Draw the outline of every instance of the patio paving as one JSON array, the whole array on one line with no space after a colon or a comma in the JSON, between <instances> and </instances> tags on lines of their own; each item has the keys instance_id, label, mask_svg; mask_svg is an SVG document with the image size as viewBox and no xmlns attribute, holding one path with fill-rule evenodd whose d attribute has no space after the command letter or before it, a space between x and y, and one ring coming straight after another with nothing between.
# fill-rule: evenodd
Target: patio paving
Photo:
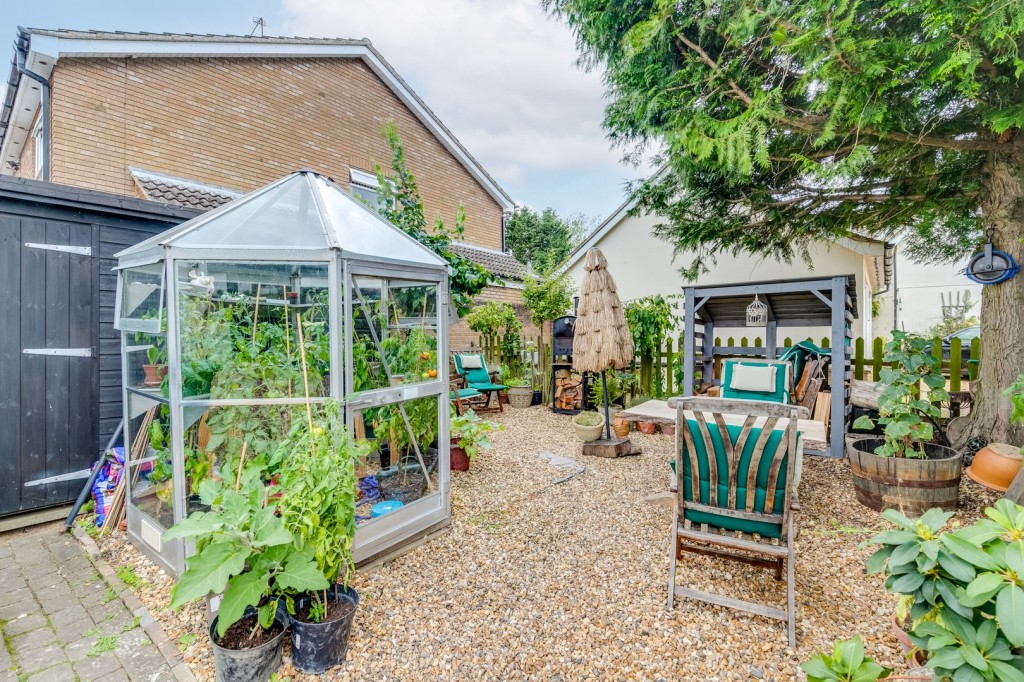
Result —
<instances>
[{"instance_id":1,"label":"patio paving","mask_svg":"<svg viewBox=\"0 0 1024 682\"><path fill-rule=\"evenodd\" d=\"M174 682L176 678L166 660L140 625L140 618L133 615L118 596L101 577L78 540L63 531L63 524L58 522L0 535L0 618L5 646L0 648L0 681L39 682L142 680L149 682Z\"/></svg>"}]
</instances>

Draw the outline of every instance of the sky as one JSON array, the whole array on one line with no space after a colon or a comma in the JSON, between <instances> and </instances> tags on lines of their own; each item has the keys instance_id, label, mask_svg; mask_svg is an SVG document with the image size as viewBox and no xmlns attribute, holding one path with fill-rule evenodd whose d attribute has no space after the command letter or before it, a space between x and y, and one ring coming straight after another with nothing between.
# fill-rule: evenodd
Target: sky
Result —
<instances>
[{"instance_id":1,"label":"sky","mask_svg":"<svg viewBox=\"0 0 1024 682\"><path fill-rule=\"evenodd\" d=\"M650 171L620 162L625 150L611 149L601 125L604 92L599 73L587 73L576 67L576 48L568 28L543 13L537 0L195 0L156 3L119 0L35 0L30 3L1 0L0 26L9 46L15 38L17 26L136 31L247 34L253 27L253 17L264 17L267 35L368 38L514 200L539 210L551 206L562 215L580 214L602 220L625 199L624 183Z\"/></svg>"}]
</instances>

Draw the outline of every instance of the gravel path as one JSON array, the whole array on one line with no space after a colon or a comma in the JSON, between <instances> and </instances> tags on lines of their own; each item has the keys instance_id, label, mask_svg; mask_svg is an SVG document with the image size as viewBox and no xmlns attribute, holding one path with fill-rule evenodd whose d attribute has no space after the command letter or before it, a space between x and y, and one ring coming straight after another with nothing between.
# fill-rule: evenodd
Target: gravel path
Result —
<instances>
[{"instance_id":1,"label":"gravel path","mask_svg":"<svg viewBox=\"0 0 1024 682\"><path fill-rule=\"evenodd\" d=\"M495 447L480 457L470 472L454 474L452 531L386 565L363 574L355 581L362 598L346 664L325 677L340 680L798 680L796 666L816 649L860 632L871 655L887 666L906 670L888 621L896 599L884 591L880 579L865 577L863 565L871 551L860 544L886 522L856 503L846 461L806 457L800 492L801 512L797 575L797 651L787 648L784 623L689 601L679 601L672 612L666 610L670 508L643 499L667 488L672 438L631 433L644 455L617 460L583 459L568 418L538 407L495 416L508 430L495 436ZM213 679L212 657L204 630L204 609L195 605L175 614L166 610L169 579L118 535L103 545L112 563L130 563L145 581L139 595L184 651L185 659L200 680ZM771 571L696 555L680 565L679 583L708 586L731 596L784 604L785 582L775 582ZM958 522L971 523L997 497L964 478ZM281 674L295 680L308 679L286 664ZM557 485L581 465L584 471Z\"/></svg>"}]
</instances>

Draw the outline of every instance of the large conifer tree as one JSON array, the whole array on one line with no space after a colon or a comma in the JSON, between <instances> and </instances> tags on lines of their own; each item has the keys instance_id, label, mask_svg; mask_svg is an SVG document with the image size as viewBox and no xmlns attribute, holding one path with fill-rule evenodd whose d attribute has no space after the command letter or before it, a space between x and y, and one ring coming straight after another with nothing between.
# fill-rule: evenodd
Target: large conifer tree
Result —
<instances>
[{"instance_id":1,"label":"large conifer tree","mask_svg":"<svg viewBox=\"0 0 1024 682\"><path fill-rule=\"evenodd\" d=\"M702 259L684 270L692 277L718 253L744 250L785 259L804 257L811 242L856 232L889 239L906 231L915 256L948 261L970 253L990 227L995 244L1021 261L1024 254L1024 18L1023 0L545 0L546 7L573 28L586 65L604 68L609 98L604 122L612 140L635 152L653 147L665 163L664 171L637 188L641 208L664 217L656 231L681 250L697 251ZM1024 434L1009 423L1010 405L1000 392L1024 369L1024 274L1005 283L985 287L982 302L982 363L975 410L967 434L1021 442Z\"/></svg>"}]
</instances>

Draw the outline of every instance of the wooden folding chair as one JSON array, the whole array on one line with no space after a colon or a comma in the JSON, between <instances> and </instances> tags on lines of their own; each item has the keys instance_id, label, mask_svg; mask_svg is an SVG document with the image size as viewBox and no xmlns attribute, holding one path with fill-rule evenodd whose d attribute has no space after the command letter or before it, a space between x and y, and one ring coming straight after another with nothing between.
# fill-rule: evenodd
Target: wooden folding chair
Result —
<instances>
[{"instance_id":1,"label":"wooden folding chair","mask_svg":"<svg viewBox=\"0 0 1024 682\"><path fill-rule=\"evenodd\" d=\"M797 419L807 417L807 410L799 406L759 401L696 397L670 399L669 406L677 409L677 436L676 497L672 536L668 604L671 610L675 597L684 597L787 621L789 645L795 648L795 514L799 509L797 497L802 451ZM676 567L684 551L713 555L775 569L775 579L780 579L785 564L787 584L787 601L785 610L676 585Z\"/></svg>"}]
</instances>

